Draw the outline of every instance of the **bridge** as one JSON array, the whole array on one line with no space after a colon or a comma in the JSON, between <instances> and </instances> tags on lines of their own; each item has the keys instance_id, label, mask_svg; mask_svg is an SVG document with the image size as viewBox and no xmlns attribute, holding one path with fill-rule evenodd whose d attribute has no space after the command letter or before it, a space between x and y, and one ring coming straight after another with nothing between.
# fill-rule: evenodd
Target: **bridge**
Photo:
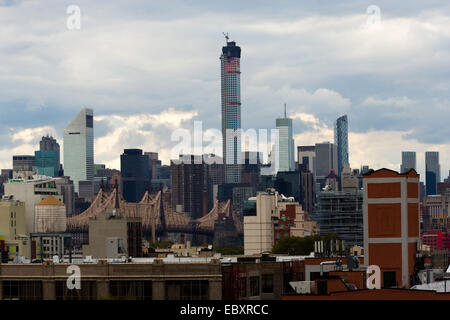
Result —
<instances>
[{"instance_id":1,"label":"bridge","mask_svg":"<svg viewBox=\"0 0 450 320\"><path fill-rule=\"evenodd\" d=\"M101 212L106 209L120 208L121 213L129 217L136 217L141 218L143 233L147 235L151 234L153 240L158 236L166 235L168 233L175 233L214 236L214 226L216 220L232 219L236 230L239 235L243 235L243 224L241 220L234 211L230 200L223 202L216 201L210 212L204 216L198 219L192 219L181 213L175 211L172 207L169 200L169 193L162 190L152 196L147 190L139 203L131 203L124 200L121 194L116 186L109 194L100 189L90 207L80 214L67 219L67 232L74 234L75 238L79 237L82 242L86 243L88 232L89 220L96 217Z\"/></svg>"}]
</instances>

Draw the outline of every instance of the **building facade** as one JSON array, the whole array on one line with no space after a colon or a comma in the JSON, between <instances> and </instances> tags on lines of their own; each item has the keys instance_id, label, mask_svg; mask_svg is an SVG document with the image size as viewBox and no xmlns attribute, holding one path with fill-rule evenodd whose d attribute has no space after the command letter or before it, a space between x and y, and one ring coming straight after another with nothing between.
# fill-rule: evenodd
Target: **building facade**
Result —
<instances>
[{"instance_id":1,"label":"building facade","mask_svg":"<svg viewBox=\"0 0 450 320\"><path fill-rule=\"evenodd\" d=\"M220 260L212 259L208 262L202 261L170 261L166 262L162 259L151 259L151 262L112 263L105 260L100 260L93 263L71 263L78 266L82 275L90 275L87 279L81 279L81 289L68 290L66 283L68 279L67 269L71 264L47 261L43 263L23 264L0 264L0 300L108 300L112 299L121 300L125 299L140 300L222 300L222 277Z\"/></svg>"},{"instance_id":2,"label":"building facade","mask_svg":"<svg viewBox=\"0 0 450 320\"><path fill-rule=\"evenodd\" d=\"M123 154L121 156L121 191L124 198L127 202L139 202L145 194L146 190L150 190L151 183L149 163L149 156L143 154L141 149L125 149Z\"/></svg>"},{"instance_id":3,"label":"building facade","mask_svg":"<svg viewBox=\"0 0 450 320\"><path fill-rule=\"evenodd\" d=\"M314 174L315 170L315 146L298 146L297 148L298 160L299 168L301 172L308 171Z\"/></svg>"},{"instance_id":4,"label":"building facade","mask_svg":"<svg viewBox=\"0 0 450 320\"><path fill-rule=\"evenodd\" d=\"M113 209L106 209L95 218L89 219L89 244L83 246L83 255L95 258L116 258L121 252L124 256L137 257L142 257L142 225L141 218L128 217L118 208ZM120 250L110 251L114 248L108 245L108 240L113 238L119 240L122 245L122 253Z\"/></svg>"},{"instance_id":5,"label":"building facade","mask_svg":"<svg viewBox=\"0 0 450 320\"><path fill-rule=\"evenodd\" d=\"M93 109L83 109L64 130L64 171L65 175L70 177L74 184L75 192L79 193L79 181L92 181L94 176L94 142Z\"/></svg>"},{"instance_id":6,"label":"building facade","mask_svg":"<svg viewBox=\"0 0 450 320\"><path fill-rule=\"evenodd\" d=\"M29 256L29 239L27 235L27 231L25 211L25 202L14 200L0 200L0 236L4 242L5 249L3 248L8 255L8 259L9 261L13 260L15 256Z\"/></svg>"},{"instance_id":7,"label":"building facade","mask_svg":"<svg viewBox=\"0 0 450 320\"><path fill-rule=\"evenodd\" d=\"M343 192L339 191L321 192L318 196L318 209L315 218L318 221L320 230L320 234L327 234L332 233L337 234L340 240L344 240L346 245L354 246L353 245L363 246L363 195L361 191L354 189L356 190Z\"/></svg>"},{"instance_id":8,"label":"building facade","mask_svg":"<svg viewBox=\"0 0 450 320\"><path fill-rule=\"evenodd\" d=\"M35 157L31 155L14 155L13 158L13 171L17 172L20 171L34 171L34 165Z\"/></svg>"},{"instance_id":9,"label":"building facade","mask_svg":"<svg viewBox=\"0 0 450 320\"><path fill-rule=\"evenodd\" d=\"M414 281L414 267L419 236L419 176L412 168L409 172L401 174L388 169L382 169L375 171L371 171L363 176L364 204L363 208L364 224L364 249L365 265L376 265L380 267L381 273L381 283L383 287L408 287Z\"/></svg>"},{"instance_id":10,"label":"building facade","mask_svg":"<svg viewBox=\"0 0 450 320\"><path fill-rule=\"evenodd\" d=\"M335 123L334 130L334 143L337 148L337 161L338 165L337 170L339 177L345 164L349 164L348 138L348 121L347 114L338 118Z\"/></svg>"},{"instance_id":11,"label":"building facade","mask_svg":"<svg viewBox=\"0 0 450 320\"><path fill-rule=\"evenodd\" d=\"M222 48L222 55L220 56L221 66L221 85L222 117L223 157L225 165L225 183L240 183L241 144L241 136L239 132L235 131L241 129L241 110L240 75L241 73L240 68L241 48L234 42L228 42L227 36L227 45Z\"/></svg>"},{"instance_id":12,"label":"building facade","mask_svg":"<svg viewBox=\"0 0 450 320\"><path fill-rule=\"evenodd\" d=\"M316 179L325 179L329 174L331 170L337 171L338 162L337 159L337 150L336 145L329 142L325 142L323 143L319 143L315 145L315 175Z\"/></svg>"},{"instance_id":13,"label":"building facade","mask_svg":"<svg viewBox=\"0 0 450 320\"><path fill-rule=\"evenodd\" d=\"M416 152L408 151L403 151L402 154L402 161L400 169L400 173L404 173L408 171L411 169L417 170L416 161Z\"/></svg>"},{"instance_id":14,"label":"building facade","mask_svg":"<svg viewBox=\"0 0 450 320\"><path fill-rule=\"evenodd\" d=\"M26 226L27 234L35 232L35 205L49 195L52 195L60 201L64 198L59 193L56 183L60 178L51 178L45 177L26 181L12 181L5 184L5 195L12 197L13 200L17 200L25 202L25 206Z\"/></svg>"},{"instance_id":15,"label":"building facade","mask_svg":"<svg viewBox=\"0 0 450 320\"><path fill-rule=\"evenodd\" d=\"M276 119L276 128L278 131L278 138L276 146L276 151L278 151L278 156L275 160L276 168L276 172L282 172L293 171L295 170L294 151L294 145L292 123L292 119L286 117L286 114L285 117Z\"/></svg>"},{"instance_id":16,"label":"building facade","mask_svg":"<svg viewBox=\"0 0 450 320\"><path fill-rule=\"evenodd\" d=\"M440 182L440 171L439 156L439 152L426 152L425 155L426 175L426 179L425 183L426 187L426 195L435 195L437 192L437 183Z\"/></svg>"},{"instance_id":17,"label":"building facade","mask_svg":"<svg viewBox=\"0 0 450 320\"><path fill-rule=\"evenodd\" d=\"M42 150L38 151L35 151L35 160L34 164L36 168L37 173L41 175L45 175L51 177L59 176L60 167L59 160L59 151L53 150Z\"/></svg>"},{"instance_id":18,"label":"building facade","mask_svg":"<svg viewBox=\"0 0 450 320\"><path fill-rule=\"evenodd\" d=\"M185 159L179 163L171 162L172 206L179 212L184 212L192 218L195 219L200 218L208 213L209 211L208 201L212 186L208 178L208 173L209 165L202 161L202 156L185 155L181 155L179 159Z\"/></svg>"},{"instance_id":19,"label":"building facade","mask_svg":"<svg viewBox=\"0 0 450 320\"><path fill-rule=\"evenodd\" d=\"M294 201L294 197L288 198L280 195L273 189L267 189L267 191L258 193L256 197L251 198L244 203L244 255L251 255L259 254L271 251L275 242L280 240L285 237L290 236L294 233L298 235L303 234L312 234L316 232L317 228L314 223L306 224L311 221L303 211L300 204Z\"/></svg>"}]
</instances>

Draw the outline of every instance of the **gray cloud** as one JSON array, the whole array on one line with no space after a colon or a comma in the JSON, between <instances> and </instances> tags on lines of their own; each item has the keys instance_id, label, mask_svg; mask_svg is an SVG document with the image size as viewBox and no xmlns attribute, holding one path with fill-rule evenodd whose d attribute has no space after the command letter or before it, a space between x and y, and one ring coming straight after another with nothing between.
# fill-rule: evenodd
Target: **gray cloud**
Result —
<instances>
[{"instance_id":1,"label":"gray cloud","mask_svg":"<svg viewBox=\"0 0 450 320\"><path fill-rule=\"evenodd\" d=\"M301 112L314 115L330 127L337 116L348 113L352 132L364 134L371 130L404 132L404 139L427 144L441 144L450 142L450 130L447 124L449 111L450 65L450 5L445 1L409 1L407 5L391 1L376 1L381 10L381 27L377 29L366 28L366 8L371 2L358 0L342 3L331 1L304 2L294 1L238 1L174 0L168 4L158 1L114 1L99 3L85 0L76 2L82 10L82 30L71 31L66 28L66 4L59 1L4 1L0 3L0 16L2 20L0 52L0 142L4 148L13 148L8 127L17 132L25 129L52 126L61 137L62 130L82 107L92 107L96 115L158 114L171 107L179 111L198 112L194 119L204 120L204 128L220 128L220 81L219 56L224 40L220 33L227 30L242 48L242 119L244 128L272 128L286 103L291 114ZM105 121L96 122L96 138L106 137L116 129ZM141 129L155 134L144 135L145 139L165 140L167 134L149 125ZM127 138L131 144L144 144L141 133L128 132ZM296 134L308 132L312 127L299 121L294 121ZM449 167L450 155L441 155L442 161Z\"/></svg>"}]
</instances>

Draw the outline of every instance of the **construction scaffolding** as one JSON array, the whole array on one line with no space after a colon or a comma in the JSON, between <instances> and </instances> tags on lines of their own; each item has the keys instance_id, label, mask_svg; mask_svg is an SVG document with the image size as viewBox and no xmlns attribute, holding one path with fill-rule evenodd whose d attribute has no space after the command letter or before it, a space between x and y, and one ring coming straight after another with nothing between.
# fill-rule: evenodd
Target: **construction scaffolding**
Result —
<instances>
[{"instance_id":1,"label":"construction scaffolding","mask_svg":"<svg viewBox=\"0 0 450 320\"><path fill-rule=\"evenodd\" d=\"M314 219L318 222L320 230L320 234L334 233L338 235L340 240L345 240L345 244L351 246L356 245L363 246L363 210L362 212L363 196L362 191L358 190L353 191L330 191L321 192L318 197L318 209L314 215Z\"/></svg>"}]
</instances>

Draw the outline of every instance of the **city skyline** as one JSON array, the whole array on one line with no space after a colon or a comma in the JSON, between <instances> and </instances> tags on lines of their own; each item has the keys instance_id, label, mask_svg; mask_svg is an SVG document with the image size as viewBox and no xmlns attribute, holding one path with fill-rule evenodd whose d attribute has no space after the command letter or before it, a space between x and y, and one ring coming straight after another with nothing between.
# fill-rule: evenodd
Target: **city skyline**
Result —
<instances>
[{"instance_id":1,"label":"city skyline","mask_svg":"<svg viewBox=\"0 0 450 320\"><path fill-rule=\"evenodd\" d=\"M138 14L131 4L121 16L112 7L100 6L95 9L86 2L80 1L84 23L79 31L65 30L65 8L58 6L39 14L49 22L26 31L20 24L26 16L31 24L38 22L33 14L43 3L15 2L1 8L1 14L9 17L12 32L6 36L4 45L14 57L28 62L21 66L11 63L11 57L3 53L7 68L4 74L14 80L3 87L1 147L0 165L4 168L10 168L12 155L34 153L40 138L48 133L54 136L62 147L62 126L86 105L96 111L95 160L118 169L121 149L134 148L159 152L164 163L168 164L169 145L166 131L179 127L190 128L194 120L204 120L204 128L220 128L220 78L217 66L217 53L223 42L222 32L227 31L246 53L243 59L242 102L246 109L242 116L242 128L273 128L274 106L286 101L290 107L289 117L293 118L295 146L308 145L333 140L333 122L340 114L347 113L351 129L349 133L350 165L355 169L367 163L372 168L386 167L397 170L401 162L400 150L413 150L417 152L417 170L425 177L425 151L440 151L441 176L445 176L450 164L449 134L441 113L450 108L447 96L449 78L443 71L448 62L437 55L429 56L427 61L408 61L408 69L400 63L406 54L403 47L409 47L409 57L420 57L426 52L444 53L448 43L444 27L449 15L448 4L436 2L427 8L414 2L406 9L384 1L378 2L382 15L380 29L366 28L366 7L360 4L344 7L328 3L329 10L286 2L291 8L280 6L271 14L263 4L251 21L245 20L252 10L246 5L237 13L222 9L221 5L211 5L208 9L217 20L227 22L208 31L199 30L198 25L212 19L199 15L186 19L172 13L161 4L160 11L165 13L158 20L149 8L140 8L143 14ZM136 32L138 39L144 30L162 48L167 57L133 40L125 40L128 34ZM114 46L122 44L125 56L111 53L112 45L94 46L96 37L110 41ZM322 58L328 71L322 71L315 56L324 50L335 53L335 58ZM166 45L151 27L156 26L174 25L173 30L164 33ZM38 42L46 38L43 34L59 35L48 42L51 53ZM99 57L106 57L105 61L96 65L96 76L92 77L92 67ZM38 59L34 62L25 59L30 56L51 62L51 68ZM312 30L322 43L315 42L306 30ZM337 30L340 39L330 37L329 29ZM22 32L36 36L35 40L18 35ZM352 53L345 48L365 48ZM427 105L427 114L421 113L422 105ZM36 82L25 80L38 74ZM129 67L130 60L136 60L139 64ZM96 19L102 9L105 19ZM188 38L179 37L195 29ZM182 64L187 55L192 63ZM25 88L18 92L11 84ZM297 16L294 9L305 9ZM311 51L304 49L301 43L306 43ZM387 30L391 37L382 39ZM172 86L170 91L165 87L169 82ZM368 45L374 38L377 45ZM72 40L79 44L71 48ZM111 37L117 30L119 37ZM426 22L435 28L426 28ZM207 6L201 2L196 6Z\"/></svg>"}]
</instances>

